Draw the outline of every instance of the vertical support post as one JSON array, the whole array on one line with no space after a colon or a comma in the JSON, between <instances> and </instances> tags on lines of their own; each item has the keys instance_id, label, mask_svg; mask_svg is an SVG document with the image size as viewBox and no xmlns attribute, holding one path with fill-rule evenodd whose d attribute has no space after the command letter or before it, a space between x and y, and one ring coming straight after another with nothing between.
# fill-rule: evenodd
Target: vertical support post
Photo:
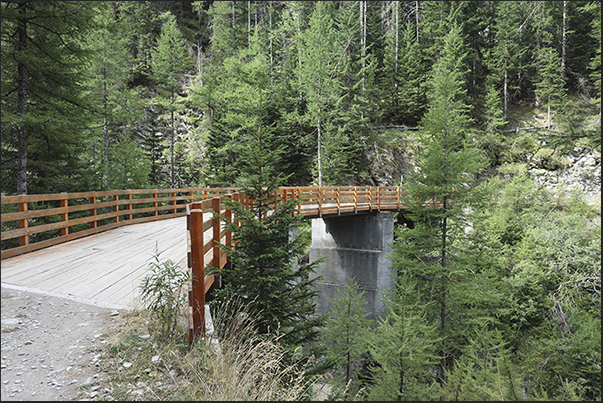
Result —
<instances>
[{"instance_id":1,"label":"vertical support post","mask_svg":"<svg viewBox=\"0 0 603 403\"><path fill-rule=\"evenodd\" d=\"M232 233L228 230L226 231L225 240L225 244L227 248L231 248L232 246ZM225 218L228 224L233 222L233 213L231 209L227 207L225 214ZM224 196L231 200L232 200L232 194Z\"/></svg>"},{"instance_id":2,"label":"vertical support post","mask_svg":"<svg viewBox=\"0 0 603 403\"><path fill-rule=\"evenodd\" d=\"M68 200L65 195L65 198L60 200L60 207L65 208L69 207L68 206ZM69 213L65 212L60 214L61 220L61 222L67 222L68 220L68 214ZM61 235L61 236L68 235L69 231L69 229L67 225L66 227L62 227L60 231Z\"/></svg>"},{"instance_id":3,"label":"vertical support post","mask_svg":"<svg viewBox=\"0 0 603 403\"><path fill-rule=\"evenodd\" d=\"M131 202L127 204L127 208L130 212L126 216L128 220L132 220L133 219L132 208L132 202L131 204L132 198L132 193L128 193L127 196L127 200Z\"/></svg>"},{"instance_id":4,"label":"vertical support post","mask_svg":"<svg viewBox=\"0 0 603 403\"><path fill-rule=\"evenodd\" d=\"M154 208L153 212L153 216L158 216L158 211L157 209L158 205L157 200L158 194L159 193L155 192L152 194L153 200L154 198L153 204L153 208Z\"/></svg>"},{"instance_id":5,"label":"vertical support post","mask_svg":"<svg viewBox=\"0 0 603 403\"><path fill-rule=\"evenodd\" d=\"M399 185L397 188L397 209L399 212L400 208L400 199L401 197L400 192L401 188Z\"/></svg>"},{"instance_id":6,"label":"vertical support post","mask_svg":"<svg viewBox=\"0 0 603 403\"><path fill-rule=\"evenodd\" d=\"M213 258L212 265L220 270L222 268L221 261L221 251L218 244L221 240L220 234L221 232L221 223L219 217L221 210L220 202L221 200L219 196L212 199L212 210L219 216L215 216L212 220L213 237L212 237L214 245L213 248Z\"/></svg>"},{"instance_id":7,"label":"vertical support post","mask_svg":"<svg viewBox=\"0 0 603 403\"><path fill-rule=\"evenodd\" d=\"M357 188L355 185L353 188L353 196L354 212L356 215L357 211L357 192Z\"/></svg>"},{"instance_id":8,"label":"vertical support post","mask_svg":"<svg viewBox=\"0 0 603 403\"><path fill-rule=\"evenodd\" d=\"M189 191L190 201L191 205L194 202L193 191Z\"/></svg>"},{"instance_id":9,"label":"vertical support post","mask_svg":"<svg viewBox=\"0 0 603 403\"><path fill-rule=\"evenodd\" d=\"M113 209L114 212L118 212L119 210L119 204L116 203L119 201L119 195L115 195L114 194L113 199L115 202ZM119 222L119 216L115 216L113 220L114 220L115 224Z\"/></svg>"},{"instance_id":10,"label":"vertical support post","mask_svg":"<svg viewBox=\"0 0 603 403\"><path fill-rule=\"evenodd\" d=\"M337 205L337 213L339 216L341 212L340 210L340 206L341 202L340 203L341 196L340 189L339 185L336 189Z\"/></svg>"},{"instance_id":11,"label":"vertical support post","mask_svg":"<svg viewBox=\"0 0 603 403\"><path fill-rule=\"evenodd\" d=\"M29 244L29 235L24 235L19 237L19 242L20 246L24 246ZM27 212L28 210L28 206L26 201L24 202L19 202L18 205L18 211L21 212ZM22 229L28 228L28 218L24 218L19 220L19 228Z\"/></svg>"},{"instance_id":12,"label":"vertical support post","mask_svg":"<svg viewBox=\"0 0 603 403\"><path fill-rule=\"evenodd\" d=\"M374 188L370 187L368 189L368 195L369 211L373 212L372 211L372 207L373 207L372 201L372 197L373 189Z\"/></svg>"},{"instance_id":13,"label":"vertical support post","mask_svg":"<svg viewBox=\"0 0 603 403\"><path fill-rule=\"evenodd\" d=\"M91 210L90 208L90 216L93 217L97 215L97 210L96 208L92 208ZM97 221L95 220L90 222L90 227L93 228L97 228ZM94 205L96 202L96 198L97 197L93 196L91 197L90 198L90 204Z\"/></svg>"},{"instance_id":14,"label":"vertical support post","mask_svg":"<svg viewBox=\"0 0 603 403\"><path fill-rule=\"evenodd\" d=\"M317 191L318 197L318 216L321 217L322 217L322 188L320 187L319 186Z\"/></svg>"},{"instance_id":15,"label":"vertical support post","mask_svg":"<svg viewBox=\"0 0 603 403\"><path fill-rule=\"evenodd\" d=\"M239 202L241 199L241 194L238 192L233 194L233 199L235 202ZM233 220L236 226L238 227L242 224L237 220L237 217L233 215Z\"/></svg>"},{"instance_id":16,"label":"vertical support post","mask_svg":"<svg viewBox=\"0 0 603 403\"><path fill-rule=\"evenodd\" d=\"M192 289L189 295L189 302L192 309L191 318L192 316L192 327L189 331L189 342L192 343L197 336L205 337L205 278L203 248L203 210L192 209L188 218L189 222L191 247L191 253Z\"/></svg>"},{"instance_id":17,"label":"vertical support post","mask_svg":"<svg viewBox=\"0 0 603 403\"><path fill-rule=\"evenodd\" d=\"M173 199L171 202L172 206L176 206L176 199L175 201L176 196L176 192L172 192L171 195ZM172 208L172 214L176 214L176 208Z\"/></svg>"},{"instance_id":18,"label":"vertical support post","mask_svg":"<svg viewBox=\"0 0 603 403\"><path fill-rule=\"evenodd\" d=\"M381 207L381 187L377 187L377 209L380 213Z\"/></svg>"}]
</instances>

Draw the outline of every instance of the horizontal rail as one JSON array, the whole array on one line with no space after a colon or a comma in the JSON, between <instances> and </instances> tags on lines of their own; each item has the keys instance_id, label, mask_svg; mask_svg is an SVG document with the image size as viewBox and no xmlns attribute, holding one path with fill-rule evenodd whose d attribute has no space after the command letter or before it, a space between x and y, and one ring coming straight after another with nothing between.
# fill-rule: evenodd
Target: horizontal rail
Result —
<instances>
[{"instance_id":1,"label":"horizontal rail","mask_svg":"<svg viewBox=\"0 0 603 403\"><path fill-rule=\"evenodd\" d=\"M231 211L225 208L224 197L251 204L254 203L241 193L234 192L226 195L219 195L203 201L189 204L186 210L187 217L188 263L192 279L189 290L189 342L193 342L198 337L205 337L205 295L216 280L216 274L207 275L207 268L211 265L219 270L224 268L228 262L225 253L218 245L222 245L226 248L233 248L232 235L226 229L226 222L231 223L236 220ZM320 217L335 214L339 215L349 213L355 214L362 211L401 210L401 203L402 191L400 187L280 187L274 194L275 204L283 201L295 203L296 207L293 211L293 215L301 215L305 218ZM222 219L214 217L214 212L219 212Z\"/></svg>"},{"instance_id":2,"label":"horizontal rail","mask_svg":"<svg viewBox=\"0 0 603 403\"><path fill-rule=\"evenodd\" d=\"M8 196L1 196L2 213L1 218L2 228L1 235L2 249L0 259L4 259L50 246L126 225L162 219L173 218L186 215L186 204L236 191L236 188L184 188L182 189L140 189L28 195Z\"/></svg>"},{"instance_id":3,"label":"horizontal rail","mask_svg":"<svg viewBox=\"0 0 603 403\"><path fill-rule=\"evenodd\" d=\"M228 264L226 255L220 244L233 249L232 234L226 230L226 222L237 222L232 211L227 209L223 199L230 198L250 204L254 202L235 188L186 188L182 189L144 189L8 196L2 196L2 230L1 235L3 259L126 225L187 215L188 266L192 273L192 279L189 291L189 309L190 319L189 338L191 342L199 335L205 336L205 295L219 276L205 274L209 265L221 269ZM365 211L399 210L405 208L401 203L403 192L400 187L349 186L345 187L330 186L326 187L281 187L274 193L274 204L284 201L295 203L293 214L309 218L346 214L355 214ZM220 212L220 218L215 217L213 212Z\"/></svg>"}]
</instances>

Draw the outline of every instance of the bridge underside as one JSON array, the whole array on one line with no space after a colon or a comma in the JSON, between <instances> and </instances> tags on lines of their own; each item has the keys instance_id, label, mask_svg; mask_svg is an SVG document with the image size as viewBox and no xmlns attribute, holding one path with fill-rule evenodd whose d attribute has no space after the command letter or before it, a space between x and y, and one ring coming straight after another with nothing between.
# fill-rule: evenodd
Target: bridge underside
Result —
<instances>
[{"instance_id":1,"label":"bridge underside","mask_svg":"<svg viewBox=\"0 0 603 403\"><path fill-rule=\"evenodd\" d=\"M370 318L375 319L385 313L385 307L381 299L385 291L394 288L393 272L390 257L392 250L394 226L394 213L385 211L379 212L373 211L362 214L341 216L335 215L325 215L321 218L312 219L312 244L310 250L310 262L325 258L316 269L316 276L322 276L323 280L317 280L315 284L319 292L317 298L317 313L330 313L333 308L331 302L349 279L354 278L367 301L366 310Z\"/></svg>"}]
</instances>

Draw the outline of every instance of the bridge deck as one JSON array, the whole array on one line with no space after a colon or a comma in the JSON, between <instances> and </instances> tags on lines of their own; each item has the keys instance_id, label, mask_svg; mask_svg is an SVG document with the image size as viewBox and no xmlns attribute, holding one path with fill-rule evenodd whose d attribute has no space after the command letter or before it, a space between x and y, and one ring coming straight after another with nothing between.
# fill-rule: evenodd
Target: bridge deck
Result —
<instances>
[{"instance_id":1,"label":"bridge deck","mask_svg":"<svg viewBox=\"0 0 603 403\"><path fill-rule=\"evenodd\" d=\"M3 260L1 264L2 286L27 289L51 295L62 296L100 306L117 309L130 309L139 307L140 293L138 286L146 274L152 272L148 264L153 260L156 248L160 253L160 261L170 259L186 271L187 242L186 217L174 218L125 226Z\"/></svg>"}]
</instances>

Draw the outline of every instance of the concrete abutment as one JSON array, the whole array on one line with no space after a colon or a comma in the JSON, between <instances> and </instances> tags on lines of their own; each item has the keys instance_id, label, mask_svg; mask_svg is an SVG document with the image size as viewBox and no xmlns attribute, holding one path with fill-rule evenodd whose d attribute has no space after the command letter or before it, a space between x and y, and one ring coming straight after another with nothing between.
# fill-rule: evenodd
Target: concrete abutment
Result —
<instances>
[{"instance_id":1,"label":"concrete abutment","mask_svg":"<svg viewBox=\"0 0 603 403\"><path fill-rule=\"evenodd\" d=\"M308 258L312 262L324 257L323 261L316 268L315 276L324 277L314 283L318 291L316 299L316 313L329 313L332 309L328 301L335 298L338 290L342 289L350 278L354 277L367 302L366 309L370 319L375 319L385 313L385 307L382 301L383 293L395 287L391 257L394 232L394 212L368 212L363 214L327 217L312 219L312 242Z\"/></svg>"}]
</instances>

